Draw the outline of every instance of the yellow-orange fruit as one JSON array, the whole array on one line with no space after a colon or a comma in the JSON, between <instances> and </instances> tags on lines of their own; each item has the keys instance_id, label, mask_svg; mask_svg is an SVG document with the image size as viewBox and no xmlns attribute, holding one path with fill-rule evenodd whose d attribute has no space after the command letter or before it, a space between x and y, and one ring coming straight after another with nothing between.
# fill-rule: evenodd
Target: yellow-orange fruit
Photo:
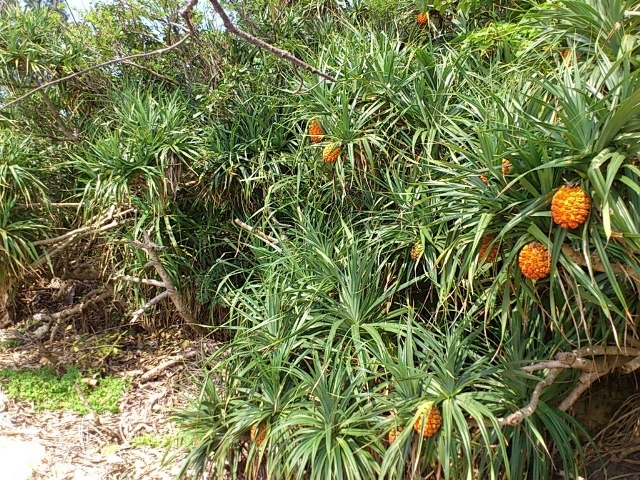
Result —
<instances>
[{"instance_id":1,"label":"yellow-orange fruit","mask_svg":"<svg viewBox=\"0 0 640 480\"><path fill-rule=\"evenodd\" d=\"M496 257L498 253L498 244L496 243L492 245L488 253L487 250L489 246L494 239L496 235L490 234L484 236L481 242L480 249L478 253L478 260L482 262L484 257L483 263L489 263L493 261ZM485 259L485 253L487 255Z\"/></svg>"},{"instance_id":2,"label":"yellow-orange fruit","mask_svg":"<svg viewBox=\"0 0 640 480\"><path fill-rule=\"evenodd\" d=\"M316 119L313 119L310 124L309 129L309 133L311 141L315 143L319 143L323 141L325 133L321 126Z\"/></svg>"},{"instance_id":3,"label":"yellow-orange fruit","mask_svg":"<svg viewBox=\"0 0 640 480\"><path fill-rule=\"evenodd\" d=\"M413 261L416 261L424 251L424 249L423 245L419 242L417 242L411 249L410 256Z\"/></svg>"},{"instance_id":4,"label":"yellow-orange fruit","mask_svg":"<svg viewBox=\"0 0 640 480\"><path fill-rule=\"evenodd\" d=\"M481 176L480 174L480 180L486 185L490 184L489 183L488 177L486 175L482 174Z\"/></svg>"},{"instance_id":5,"label":"yellow-orange fruit","mask_svg":"<svg viewBox=\"0 0 640 480\"><path fill-rule=\"evenodd\" d=\"M325 147L323 151L323 158L325 162L330 163L334 163L337 159L341 151L341 147L339 143L331 143Z\"/></svg>"},{"instance_id":6,"label":"yellow-orange fruit","mask_svg":"<svg viewBox=\"0 0 640 480\"><path fill-rule=\"evenodd\" d=\"M503 158L502 161L502 174L506 176L507 174L508 176L510 172L512 167L512 164L510 160L506 158Z\"/></svg>"},{"instance_id":7,"label":"yellow-orange fruit","mask_svg":"<svg viewBox=\"0 0 640 480\"><path fill-rule=\"evenodd\" d=\"M521 250L518 257L520 269L525 277L535 280L539 280L548 276L550 272L550 265L551 257L547 248L538 242L534 241L524 246Z\"/></svg>"},{"instance_id":8,"label":"yellow-orange fruit","mask_svg":"<svg viewBox=\"0 0 640 480\"><path fill-rule=\"evenodd\" d=\"M591 204L589 197L579 186L566 185L559 188L553 197L551 204L551 211L552 217L555 223L566 229L575 229L584 223L588 217Z\"/></svg>"},{"instance_id":9,"label":"yellow-orange fruit","mask_svg":"<svg viewBox=\"0 0 640 480\"><path fill-rule=\"evenodd\" d=\"M266 435L266 424L260 422L260 424L252 426L250 432L250 440L256 443L257 446L260 446L264 442Z\"/></svg>"},{"instance_id":10,"label":"yellow-orange fruit","mask_svg":"<svg viewBox=\"0 0 640 480\"><path fill-rule=\"evenodd\" d=\"M391 444L397 439L400 434L401 430L402 432L402 427L396 427L394 426L388 433L387 439L389 443L390 444Z\"/></svg>"},{"instance_id":11,"label":"yellow-orange fruit","mask_svg":"<svg viewBox=\"0 0 640 480\"><path fill-rule=\"evenodd\" d=\"M419 415L413 426L415 431L419 434L421 434L425 437L431 437L439 430L442 424L442 419L441 414L437 407L432 402L428 402L419 407Z\"/></svg>"},{"instance_id":12,"label":"yellow-orange fruit","mask_svg":"<svg viewBox=\"0 0 640 480\"><path fill-rule=\"evenodd\" d=\"M427 24L429 19L428 14L424 13L418 13L417 18L416 20L419 25L425 25Z\"/></svg>"}]
</instances>

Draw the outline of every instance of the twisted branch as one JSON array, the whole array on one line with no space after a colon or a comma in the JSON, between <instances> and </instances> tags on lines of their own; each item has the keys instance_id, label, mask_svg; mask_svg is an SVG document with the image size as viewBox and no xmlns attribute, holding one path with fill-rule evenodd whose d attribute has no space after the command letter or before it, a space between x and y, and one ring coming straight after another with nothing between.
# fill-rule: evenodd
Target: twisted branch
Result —
<instances>
[{"instance_id":1,"label":"twisted branch","mask_svg":"<svg viewBox=\"0 0 640 480\"><path fill-rule=\"evenodd\" d=\"M534 413L538 405L542 391L546 387L552 384L564 369L573 369L582 371L577 383L564 399L558 404L558 410L567 411L574 405L581 395L585 391L597 380L606 375L616 368L620 368L625 374L640 368L640 348L599 346L597 347L580 349L572 352L559 352L554 359L523 367L522 370L526 372L533 372L543 370L549 370L545 378L536 384L529 403L519 410L505 417L498 419L498 423L503 426L517 426ZM601 357L589 359L583 357Z\"/></svg>"},{"instance_id":2,"label":"twisted branch","mask_svg":"<svg viewBox=\"0 0 640 480\"><path fill-rule=\"evenodd\" d=\"M325 73L305 62L299 59L289 52L278 48L236 27L232 22L218 1L219 0L210 0L215 12L220 16L227 31L241 38L247 42L288 61L295 66L302 68L325 79L337 83L337 79Z\"/></svg>"},{"instance_id":3,"label":"twisted branch","mask_svg":"<svg viewBox=\"0 0 640 480\"><path fill-rule=\"evenodd\" d=\"M149 301L140 309L134 312L131 322L136 321L139 316L147 309L167 297L170 298L180 316L193 331L199 334L206 334L206 329L199 325L187 307L179 292L173 283L170 276L161 262L157 251L164 248L150 241L149 233L144 232L144 243L135 241L127 242L134 246L143 249L147 254L150 259L147 265L153 266L160 277L162 281L162 285L166 290ZM154 285L160 287L160 281Z\"/></svg>"},{"instance_id":4,"label":"twisted branch","mask_svg":"<svg viewBox=\"0 0 640 480\"><path fill-rule=\"evenodd\" d=\"M517 426L534 413L538 405L542 391L546 387L553 383L563 370L563 368L551 368L545 379L539 382L534 389L529 404L517 411L507 416L507 417L498 419L498 423L501 425Z\"/></svg>"}]
</instances>

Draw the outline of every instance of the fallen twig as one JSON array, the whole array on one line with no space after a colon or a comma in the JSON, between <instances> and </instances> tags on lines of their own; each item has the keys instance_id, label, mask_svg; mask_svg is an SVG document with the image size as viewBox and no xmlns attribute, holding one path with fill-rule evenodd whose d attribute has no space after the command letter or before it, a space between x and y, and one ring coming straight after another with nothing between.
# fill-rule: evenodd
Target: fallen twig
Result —
<instances>
[{"instance_id":1,"label":"fallen twig","mask_svg":"<svg viewBox=\"0 0 640 480\"><path fill-rule=\"evenodd\" d=\"M113 296L113 290L110 288L101 287L101 288L93 290L85 295L83 301L72 307L52 314L38 313L33 315L33 319L40 321L54 321L63 319L80 313L90 306Z\"/></svg>"},{"instance_id":2,"label":"fallen twig","mask_svg":"<svg viewBox=\"0 0 640 480\"><path fill-rule=\"evenodd\" d=\"M184 354L167 361L153 368L142 375L138 380L139 384L147 382L155 378L167 369L178 363L195 358L198 352L194 350Z\"/></svg>"},{"instance_id":3,"label":"fallen twig","mask_svg":"<svg viewBox=\"0 0 640 480\"><path fill-rule=\"evenodd\" d=\"M49 337L49 341L53 341L61 323L64 319L80 313L91 306L92 306L113 296L113 289L110 287L101 287L103 288L96 289L88 293L81 302L73 307L51 314L38 313L33 315L34 320L43 321L48 321L50 326L54 321L55 323Z\"/></svg>"},{"instance_id":4,"label":"fallen twig","mask_svg":"<svg viewBox=\"0 0 640 480\"><path fill-rule=\"evenodd\" d=\"M640 368L640 355L635 357L635 358L623 365L622 365L621 369L623 373L627 374L632 372Z\"/></svg>"},{"instance_id":5,"label":"fallen twig","mask_svg":"<svg viewBox=\"0 0 640 480\"><path fill-rule=\"evenodd\" d=\"M92 420L97 427L101 427L100 417L89 403L85 397L82 391L80 384L77 382L75 382L75 386L78 396L82 402L92 415Z\"/></svg>"}]
</instances>

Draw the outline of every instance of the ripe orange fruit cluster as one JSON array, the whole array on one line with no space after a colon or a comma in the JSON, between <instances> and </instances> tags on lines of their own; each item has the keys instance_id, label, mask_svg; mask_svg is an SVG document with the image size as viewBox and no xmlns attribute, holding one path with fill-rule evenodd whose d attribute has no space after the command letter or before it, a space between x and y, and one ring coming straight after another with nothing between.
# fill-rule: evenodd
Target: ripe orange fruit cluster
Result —
<instances>
[{"instance_id":1,"label":"ripe orange fruit cluster","mask_svg":"<svg viewBox=\"0 0 640 480\"><path fill-rule=\"evenodd\" d=\"M419 242L416 242L411 249L410 256L413 261L416 261L424 251L424 249L423 245Z\"/></svg>"},{"instance_id":2,"label":"ripe orange fruit cluster","mask_svg":"<svg viewBox=\"0 0 640 480\"><path fill-rule=\"evenodd\" d=\"M578 185L563 185L554 195L551 204L551 211L552 217L555 223L566 229L573 229L577 228L585 222L589 214L591 202L586 193Z\"/></svg>"},{"instance_id":3,"label":"ripe orange fruit cluster","mask_svg":"<svg viewBox=\"0 0 640 480\"><path fill-rule=\"evenodd\" d=\"M266 424L261 422L260 424L252 426L250 432L250 440L256 443L257 446L260 446L264 442L266 435Z\"/></svg>"},{"instance_id":4,"label":"ripe orange fruit cluster","mask_svg":"<svg viewBox=\"0 0 640 480\"><path fill-rule=\"evenodd\" d=\"M501 164L502 174L506 176L510 173L512 168L512 164L510 160L506 158L502 158Z\"/></svg>"},{"instance_id":5,"label":"ripe orange fruit cluster","mask_svg":"<svg viewBox=\"0 0 640 480\"><path fill-rule=\"evenodd\" d=\"M494 261L497 256L498 252L498 244L496 243L491 246L491 248L487 254L487 250L492 241L495 239L495 235L489 234L484 236L481 242L480 249L478 253L478 260L480 261L484 260L483 263L489 263ZM485 254L487 255L486 258L484 258Z\"/></svg>"},{"instance_id":6,"label":"ripe orange fruit cluster","mask_svg":"<svg viewBox=\"0 0 640 480\"><path fill-rule=\"evenodd\" d=\"M521 250L518 257L519 266L523 275L528 278L535 280L539 280L548 276L550 272L550 264L551 258L548 248L538 242L534 241L524 246Z\"/></svg>"},{"instance_id":7,"label":"ripe orange fruit cluster","mask_svg":"<svg viewBox=\"0 0 640 480\"><path fill-rule=\"evenodd\" d=\"M428 402L419 408L420 413L413 426L414 430L425 437L431 437L439 430L442 424L442 417L440 412L433 402Z\"/></svg>"},{"instance_id":8,"label":"ripe orange fruit cluster","mask_svg":"<svg viewBox=\"0 0 640 480\"><path fill-rule=\"evenodd\" d=\"M310 123L309 129L309 133L311 141L315 143L319 143L323 141L325 132L317 120L318 119L313 119Z\"/></svg>"},{"instance_id":9,"label":"ripe orange fruit cluster","mask_svg":"<svg viewBox=\"0 0 640 480\"><path fill-rule=\"evenodd\" d=\"M330 163L334 163L337 159L341 152L341 147L339 143L330 143L324 148L323 153L323 158L325 162Z\"/></svg>"}]
</instances>

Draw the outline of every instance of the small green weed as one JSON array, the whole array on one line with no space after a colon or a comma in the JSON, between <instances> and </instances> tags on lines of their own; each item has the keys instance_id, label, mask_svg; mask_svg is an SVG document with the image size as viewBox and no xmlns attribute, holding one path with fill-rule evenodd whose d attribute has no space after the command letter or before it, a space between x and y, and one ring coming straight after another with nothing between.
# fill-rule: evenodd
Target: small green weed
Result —
<instances>
[{"instance_id":1,"label":"small green weed","mask_svg":"<svg viewBox=\"0 0 640 480\"><path fill-rule=\"evenodd\" d=\"M82 391L87 401L97 413L109 412L118 413L118 399L128 386L127 380L110 377L101 378L96 387L92 388L81 382L82 375L75 367L71 367L64 376L58 379L54 370L48 366L37 370L18 370L4 369L0 370L0 386L5 390L9 397L32 402L36 411L64 409L72 410L81 413L88 413L88 410L78 395L75 385L76 381L80 383Z\"/></svg>"},{"instance_id":2,"label":"small green weed","mask_svg":"<svg viewBox=\"0 0 640 480\"><path fill-rule=\"evenodd\" d=\"M12 339L0 343L0 349L10 349L18 347L24 344L23 343L20 339Z\"/></svg>"},{"instance_id":3,"label":"small green weed","mask_svg":"<svg viewBox=\"0 0 640 480\"><path fill-rule=\"evenodd\" d=\"M142 446L147 446L155 448L164 447L168 447L171 441L170 436L158 436L151 434L144 434L134 437L131 441L131 446L135 448Z\"/></svg>"}]
</instances>

